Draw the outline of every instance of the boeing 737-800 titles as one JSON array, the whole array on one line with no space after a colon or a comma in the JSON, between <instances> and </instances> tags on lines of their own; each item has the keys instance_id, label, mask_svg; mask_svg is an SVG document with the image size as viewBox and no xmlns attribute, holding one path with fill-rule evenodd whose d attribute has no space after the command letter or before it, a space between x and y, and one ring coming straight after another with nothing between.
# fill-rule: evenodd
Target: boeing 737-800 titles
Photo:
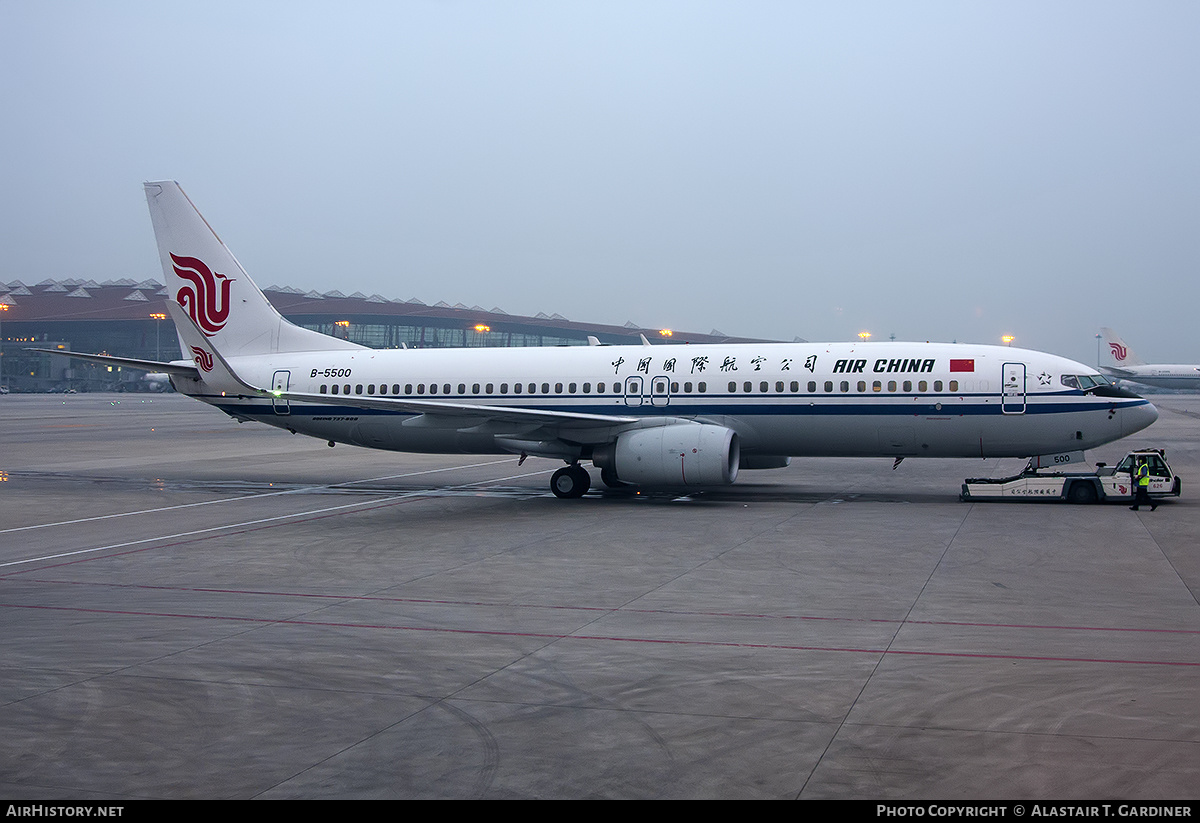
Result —
<instances>
[{"instance_id":1,"label":"boeing 737-800 titles","mask_svg":"<svg viewBox=\"0 0 1200 823\"><path fill-rule=\"evenodd\" d=\"M170 373L176 388L241 420L255 420L328 441L396 451L535 455L565 461L550 482L558 497L580 497L590 488L590 475L580 462L591 461L606 483L659 487L709 486L732 483L741 469L784 467L792 456L1007 457L1058 455L1064 460L1082 459L1082 451L1142 430L1157 418L1155 407L1135 394L1115 388L1087 366L1056 356L1008 347L920 343L826 343L373 350L293 325L279 315L175 182L153 182L145 188L177 331L188 360L165 364L93 355L82 358Z\"/></svg>"},{"instance_id":2,"label":"boeing 737-800 titles","mask_svg":"<svg viewBox=\"0 0 1200 823\"><path fill-rule=\"evenodd\" d=\"M1101 367L1102 371L1113 378L1161 388L1191 390L1200 389L1200 364L1145 364L1114 331L1103 327L1101 331L1109 348L1111 356L1116 365L1108 367Z\"/></svg>"}]
</instances>

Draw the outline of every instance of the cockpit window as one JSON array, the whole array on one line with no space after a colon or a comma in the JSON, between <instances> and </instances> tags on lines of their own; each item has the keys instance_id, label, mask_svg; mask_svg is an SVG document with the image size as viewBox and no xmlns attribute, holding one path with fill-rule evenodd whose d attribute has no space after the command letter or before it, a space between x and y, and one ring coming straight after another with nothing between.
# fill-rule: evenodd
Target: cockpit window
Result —
<instances>
[{"instance_id":1,"label":"cockpit window","mask_svg":"<svg viewBox=\"0 0 1200 823\"><path fill-rule=\"evenodd\" d=\"M1065 386L1086 391L1096 388L1096 387L1109 385L1109 380L1098 374L1091 375L1061 375L1060 382Z\"/></svg>"}]
</instances>

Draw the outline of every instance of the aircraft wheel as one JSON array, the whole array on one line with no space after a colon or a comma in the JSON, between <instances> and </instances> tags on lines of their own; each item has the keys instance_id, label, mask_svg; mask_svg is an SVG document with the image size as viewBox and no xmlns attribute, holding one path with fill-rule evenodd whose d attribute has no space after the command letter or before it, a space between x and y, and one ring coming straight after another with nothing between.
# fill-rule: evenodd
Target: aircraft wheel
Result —
<instances>
[{"instance_id":1,"label":"aircraft wheel","mask_svg":"<svg viewBox=\"0 0 1200 823\"><path fill-rule=\"evenodd\" d=\"M1068 493L1068 501L1075 504L1087 504L1096 503L1098 496L1095 488L1091 483L1076 482L1071 488Z\"/></svg>"},{"instance_id":2,"label":"aircraft wheel","mask_svg":"<svg viewBox=\"0 0 1200 823\"><path fill-rule=\"evenodd\" d=\"M564 499L581 498L590 488L590 477L587 471L576 463L558 470L553 474L550 485L555 496Z\"/></svg>"}]
</instances>

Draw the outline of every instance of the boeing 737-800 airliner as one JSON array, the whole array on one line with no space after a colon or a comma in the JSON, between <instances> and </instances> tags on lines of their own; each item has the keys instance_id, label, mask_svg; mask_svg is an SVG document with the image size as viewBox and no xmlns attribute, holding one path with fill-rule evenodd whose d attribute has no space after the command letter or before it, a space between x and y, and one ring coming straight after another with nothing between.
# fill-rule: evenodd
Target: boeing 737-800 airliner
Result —
<instances>
[{"instance_id":1,"label":"boeing 737-800 airliner","mask_svg":"<svg viewBox=\"0 0 1200 823\"><path fill-rule=\"evenodd\" d=\"M659 487L709 486L732 483L741 469L784 467L792 456L985 457L1060 455L1062 460L1082 459L1082 451L1142 430L1158 417L1150 402L1113 386L1082 364L1048 354L997 346L918 343L754 343L748 344L374 350L295 326L279 315L175 182L145 184L174 322L188 360L167 364L92 355L83 358L170 373L176 389L242 420L255 420L336 443L400 451L444 453L508 453L561 459L566 465L554 474L550 488L558 497L580 497L591 485L583 460L599 468L606 483Z\"/></svg>"},{"instance_id":2,"label":"boeing 737-800 airliner","mask_svg":"<svg viewBox=\"0 0 1200 823\"><path fill-rule=\"evenodd\" d=\"M1108 346L1112 358L1116 366L1100 367L1104 373L1116 379L1162 388L1193 391L1200 388L1200 364L1147 364L1136 355L1132 350L1112 329L1102 327L1101 331Z\"/></svg>"}]
</instances>

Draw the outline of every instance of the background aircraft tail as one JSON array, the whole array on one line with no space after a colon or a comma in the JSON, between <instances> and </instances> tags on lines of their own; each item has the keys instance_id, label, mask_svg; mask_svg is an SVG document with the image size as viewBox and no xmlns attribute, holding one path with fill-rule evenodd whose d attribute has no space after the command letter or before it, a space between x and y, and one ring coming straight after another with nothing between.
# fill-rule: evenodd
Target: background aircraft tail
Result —
<instances>
[{"instance_id":1,"label":"background aircraft tail","mask_svg":"<svg viewBox=\"0 0 1200 823\"><path fill-rule=\"evenodd\" d=\"M255 355L283 352L359 349L364 347L291 324L277 312L174 180L144 183L144 185L170 302L175 302L187 313L207 339L208 343L226 356ZM188 348L181 331L180 342L186 355Z\"/></svg>"},{"instance_id":2,"label":"background aircraft tail","mask_svg":"<svg viewBox=\"0 0 1200 823\"><path fill-rule=\"evenodd\" d=\"M1144 365L1144 361L1137 357L1124 341L1111 329L1103 327L1101 331L1108 349L1110 359L1118 366Z\"/></svg>"}]
</instances>

